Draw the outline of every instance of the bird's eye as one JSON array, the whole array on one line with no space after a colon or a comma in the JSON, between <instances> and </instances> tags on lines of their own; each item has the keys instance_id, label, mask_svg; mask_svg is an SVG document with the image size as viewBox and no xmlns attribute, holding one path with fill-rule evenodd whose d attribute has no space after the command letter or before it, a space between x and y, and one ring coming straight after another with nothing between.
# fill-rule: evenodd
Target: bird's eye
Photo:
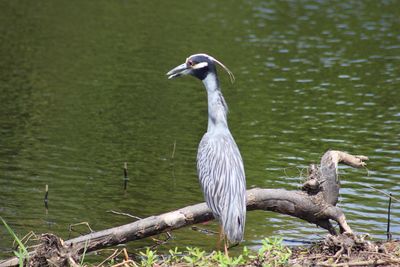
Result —
<instances>
[{"instance_id":1,"label":"bird's eye","mask_svg":"<svg viewBox=\"0 0 400 267\"><path fill-rule=\"evenodd\" d=\"M188 60L187 64L190 66L194 66L195 65L193 61L192 60Z\"/></svg>"}]
</instances>

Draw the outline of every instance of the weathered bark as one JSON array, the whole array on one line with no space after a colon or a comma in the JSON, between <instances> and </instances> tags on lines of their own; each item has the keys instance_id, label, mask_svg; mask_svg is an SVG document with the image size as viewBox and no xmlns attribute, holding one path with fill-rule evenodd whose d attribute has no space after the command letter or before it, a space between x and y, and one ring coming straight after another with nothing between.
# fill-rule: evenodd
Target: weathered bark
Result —
<instances>
[{"instance_id":1,"label":"weathered bark","mask_svg":"<svg viewBox=\"0 0 400 267\"><path fill-rule=\"evenodd\" d=\"M365 166L366 156L353 156L344 152L336 151L328 151L322 156L320 166L310 165L308 180L303 185L302 191L291 191L280 189L264 189L256 188L247 191L247 210L267 210L289 215L302 219L326 229L332 234L337 233L329 220L334 220L340 225L340 232L352 233L351 229L347 224L344 214L336 205L339 195L338 163L343 163L355 167ZM100 231L68 240L63 243L63 250L67 248L69 258L74 254L81 254L86 246L87 252L147 237L186 226L211 220L213 216L211 211L205 203L201 203L156 216L152 216L129 224ZM0 267L12 266L18 263L12 260L0 262Z\"/></svg>"}]
</instances>

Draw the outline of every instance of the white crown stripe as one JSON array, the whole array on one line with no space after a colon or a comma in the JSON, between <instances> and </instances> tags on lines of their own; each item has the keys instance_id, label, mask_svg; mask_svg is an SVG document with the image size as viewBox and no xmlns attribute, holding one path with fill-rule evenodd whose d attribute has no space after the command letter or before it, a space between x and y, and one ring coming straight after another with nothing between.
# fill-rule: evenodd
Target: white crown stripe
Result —
<instances>
[{"instance_id":1,"label":"white crown stripe","mask_svg":"<svg viewBox=\"0 0 400 267\"><path fill-rule=\"evenodd\" d=\"M208 57L209 58L215 62L216 63L220 65L228 74L230 78L232 84L233 82L234 84L235 79L234 74L222 63L213 57L204 53L199 53L201 54L192 55L194 56L198 56L196 55Z\"/></svg>"}]
</instances>

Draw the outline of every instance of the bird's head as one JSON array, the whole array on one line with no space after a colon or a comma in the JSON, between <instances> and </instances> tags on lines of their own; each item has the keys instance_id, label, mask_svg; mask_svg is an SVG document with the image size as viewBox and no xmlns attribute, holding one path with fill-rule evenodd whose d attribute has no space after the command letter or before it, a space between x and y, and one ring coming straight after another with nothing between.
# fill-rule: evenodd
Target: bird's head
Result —
<instances>
[{"instance_id":1,"label":"bird's head","mask_svg":"<svg viewBox=\"0 0 400 267\"><path fill-rule=\"evenodd\" d=\"M208 74L212 73L216 75L216 64L220 65L229 75L232 82L235 80L234 76L232 72L224 65L213 57L206 54L195 54L188 57L184 63L174 68L167 73L168 79L172 79L181 76L187 75L191 75L201 80L205 79Z\"/></svg>"}]
</instances>

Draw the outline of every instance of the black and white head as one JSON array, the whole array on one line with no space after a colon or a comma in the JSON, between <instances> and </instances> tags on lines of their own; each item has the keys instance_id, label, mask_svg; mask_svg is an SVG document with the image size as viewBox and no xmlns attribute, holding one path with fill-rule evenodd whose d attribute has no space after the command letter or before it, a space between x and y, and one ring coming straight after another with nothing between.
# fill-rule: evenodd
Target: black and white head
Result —
<instances>
[{"instance_id":1,"label":"black and white head","mask_svg":"<svg viewBox=\"0 0 400 267\"><path fill-rule=\"evenodd\" d=\"M209 73L216 75L217 72L216 67L217 64L221 66L230 76L231 82L235 80L233 73L223 64L217 60L213 57L206 54L195 54L188 57L184 63L174 68L167 73L168 79L172 79L181 76L187 75L191 75L203 81Z\"/></svg>"}]
</instances>

